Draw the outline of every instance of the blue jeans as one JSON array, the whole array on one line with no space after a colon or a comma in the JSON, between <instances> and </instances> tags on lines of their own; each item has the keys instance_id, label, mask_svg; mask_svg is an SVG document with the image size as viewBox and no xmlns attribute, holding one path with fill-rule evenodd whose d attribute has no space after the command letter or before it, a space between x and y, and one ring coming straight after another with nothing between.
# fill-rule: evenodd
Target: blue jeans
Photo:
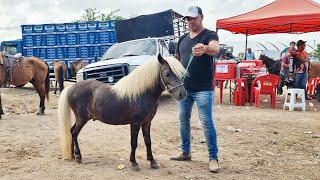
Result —
<instances>
[{"instance_id":1,"label":"blue jeans","mask_svg":"<svg viewBox=\"0 0 320 180\"><path fill-rule=\"evenodd\" d=\"M198 109L199 117L203 127L209 153L209 159L218 160L218 154L217 137L215 128L212 115L213 101L213 91L207 91L193 92L188 91L186 99L178 102L179 106L180 133L182 143L181 145L181 149L183 153L187 153L191 152L190 143L190 120L192 109L194 102L196 102Z\"/></svg>"},{"instance_id":2,"label":"blue jeans","mask_svg":"<svg viewBox=\"0 0 320 180\"><path fill-rule=\"evenodd\" d=\"M308 79L308 74L306 73L297 73L295 76L295 82L296 80L294 88L304 89L305 91L306 96L307 94L306 90L306 86Z\"/></svg>"}]
</instances>

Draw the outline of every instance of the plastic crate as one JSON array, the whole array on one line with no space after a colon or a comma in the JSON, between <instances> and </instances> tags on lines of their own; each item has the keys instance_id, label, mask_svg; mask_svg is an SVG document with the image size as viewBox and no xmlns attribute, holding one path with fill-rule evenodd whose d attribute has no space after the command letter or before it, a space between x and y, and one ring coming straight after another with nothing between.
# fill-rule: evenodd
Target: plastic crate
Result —
<instances>
[{"instance_id":1,"label":"plastic crate","mask_svg":"<svg viewBox=\"0 0 320 180\"><path fill-rule=\"evenodd\" d=\"M99 44L100 42L100 33L94 32L88 32L87 35L88 40L88 44Z\"/></svg>"},{"instance_id":2,"label":"plastic crate","mask_svg":"<svg viewBox=\"0 0 320 180\"><path fill-rule=\"evenodd\" d=\"M56 57L55 48L47 48L46 51L47 49L46 59L55 59Z\"/></svg>"},{"instance_id":3,"label":"plastic crate","mask_svg":"<svg viewBox=\"0 0 320 180\"><path fill-rule=\"evenodd\" d=\"M67 45L67 35L65 34L57 34L56 37L56 45Z\"/></svg>"},{"instance_id":4,"label":"plastic crate","mask_svg":"<svg viewBox=\"0 0 320 180\"><path fill-rule=\"evenodd\" d=\"M89 55L87 56L92 57L94 57L96 54L97 57L101 57L100 52L100 46L90 46L88 47L89 51Z\"/></svg>"},{"instance_id":5,"label":"plastic crate","mask_svg":"<svg viewBox=\"0 0 320 180\"><path fill-rule=\"evenodd\" d=\"M98 22L98 26L97 29L100 30L105 30L109 29L110 23L108 21L104 21L102 22Z\"/></svg>"},{"instance_id":6,"label":"plastic crate","mask_svg":"<svg viewBox=\"0 0 320 180\"><path fill-rule=\"evenodd\" d=\"M56 32L66 32L66 25L64 24L55 24L56 30Z\"/></svg>"},{"instance_id":7,"label":"plastic crate","mask_svg":"<svg viewBox=\"0 0 320 180\"><path fill-rule=\"evenodd\" d=\"M106 45L102 45L100 48L100 54L101 56L107 51L110 46Z\"/></svg>"},{"instance_id":8,"label":"plastic crate","mask_svg":"<svg viewBox=\"0 0 320 180\"><path fill-rule=\"evenodd\" d=\"M45 42L46 46L55 46L56 44L56 35L52 34L49 34L45 35Z\"/></svg>"},{"instance_id":9,"label":"plastic crate","mask_svg":"<svg viewBox=\"0 0 320 180\"><path fill-rule=\"evenodd\" d=\"M109 43L109 32L100 32L99 34L100 40L100 44L104 44Z\"/></svg>"},{"instance_id":10,"label":"plastic crate","mask_svg":"<svg viewBox=\"0 0 320 180\"><path fill-rule=\"evenodd\" d=\"M42 59L46 59L46 55L47 51L46 53L46 48L35 48L34 51L34 56Z\"/></svg>"},{"instance_id":11,"label":"plastic crate","mask_svg":"<svg viewBox=\"0 0 320 180\"><path fill-rule=\"evenodd\" d=\"M85 46L81 47L79 47L79 52L80 58L89 58L89 47Z\"/></svg>"},{"instance_id":12,"label":"plastic crate","mask_svg":"<svg viewBox=\"0 0 320 180\"><path fill-rule=\"evenodd\" d=\"M77 24L75 23L65 23L67 33L68 32L77 31Z\"/></svg>"},{"instance_id":13,"label":"plastic crate","mask_svg":"<svg viewBox=\"0 0 320 180\"><path fill-rule=\"evenodd\" d=\"M55 51L56 59L65 59L69 56L67 56L67 51L68 51L67 47L57 47L59 48L55 48Z\"/></svg>"},{"instance_id":14,"label":"plastic crate","mask_svg":"<svg viewBox=\"0 0 320 180\"><path fill-rule=\"evenodd\" d=\"M24 42L23 46L26 47L30 47L34 46L33 37L32 35L24 35L23 38L23 44Z\"/></svg>"},{"instance_id":15,"label":"plastic crate","mask_svg":"<svg viewBox=\"0 0 320 180\"><path fill-rule=\"evenodd\" d=\"M235 78L236 76L236 69L237 65L234 63L216 63L215 66L215 78L227 78L225 79L231 78Z\"/></svg>"},{"instance_id":16,"label":"plastic crate","mask_svg":"<svg viewBox=\"0 0 320 180\"><path fill-rule=\"evenodd\" d=\"M24 49L23 52L24 50L23 54L24 52L24 56L31 57L29 56L34 56L34 49Z\"/></svg>"},{"instance_id":17,"label":"plastic crate","mask_svg":"<svg viewBox=\"0 0 320 180\"><path fill-rule=\"evenodd\" d=\"M109 28L107 29L115 29L115 22L117 21L113 20L108 21L109 23Z\"/></svg>"},{"instance_id":18,"label":"plastic crate","mask_svg":"<svg viewBox=\"0 0 320 180\"><path fill-rule=\"evenodd\" d=\"M78 34L74 33L69 33L71 34L67 34L67 45L74 45L78 44Z\"/></svg>"},{"instance_id":19,"label":"plastic crate","mask_svg":"<svg viewBox=\"0 0 320 180\"><path fill-rule=\"evenodd\" d=\"M97 28L98 22L88 22L87 25L88 30L97 30Z\"/></svg>"},{"instance_id":20,"label":"plastic crate","mask_svg":"<svg viewBox=\"0 0 320 180\"><path fill-rule=\"evenodd\" d=\"M67 50L67 58L79 58L79 48L77 47L68 47Z\"/></svg>"},{"instance_id":21,"label":"plastic crate","mask_svg":"<svg viewBox=\"0 0 320 180\"><path fill-rule=\"evenodd\" d=\"M88 44L88 40L87 33L86 32L82 32L78 34L79 38L79 44Z\"/></svg>"},{"instance_id":22,"label":"plastic crate","mask_svg":"<svg viewBox=\"0 0 320 180\"><path fill-rule=\"evenodd\" d=\"M45 46L46 45L45 36L46 35L33 35L33 38L34 46Z\"/></svg>"},{"instance_id":23,"label":"plastic crate","mask_svg":"<svg viewBox=\"0 0 320 180\"><path fill-rule=\"evenodd\" d=\"M33 33L43 33L44 32L43 29L44 31L43 25L33 25Z\"/></svg>"},{"instance_id":24,"label":"plastic crate","mask_svg":"<svg viewBox=\"0 0 320 180\"><path fill-rule=\"evenodd\" d=\"M109 36L109 43L115 43L116 41L116 32L114 31L110 31L108 32Z\"/></svg>"},{"instance_id":25,"label":"plastic crate","mask_svg":"<svg viewBox=\"0 0 320 180\"><path fill-rule=\"evenodd\" d=\"M43 25L44 27L44 31L42 31L46 33L55 32L55 24L47 24Z\"/></svg>"},{"instance_id":26,"label":"plastic crate","mask_svg":"<svg viewBox=\"0 0 320 180\"><path fill-rule=\"evenodd\" d=\"M88 30L88 26L87 23L78 23L77 26L78 27L78 31L87 31Z\"/></svg>"},{"instance_id":27,"label":"plastic crate","mask_svg":"<svg viewBox=\"0 0 320 180\"><path fill-rule=\"evenodd\" d=\"M31 25L23 25L21 26L22 30L22 34L31 34L33 31L33 26Z\"/></svg>"}]
</instances>

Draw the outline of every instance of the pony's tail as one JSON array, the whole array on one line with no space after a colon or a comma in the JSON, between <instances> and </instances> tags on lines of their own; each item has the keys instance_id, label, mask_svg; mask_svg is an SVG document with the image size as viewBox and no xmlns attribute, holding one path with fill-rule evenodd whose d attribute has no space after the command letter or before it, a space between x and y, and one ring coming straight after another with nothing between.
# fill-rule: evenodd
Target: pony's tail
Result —
<instances>
[{"instance_id":1,"label":"pony's tail","mask_svg":"<svg viewBox=\"0 0 320 180\"><path fill-rule=\"evenodd\" d=\"M61 93L64 88L64 83L63 70L62 65L59 69L58 74L58 78L60 90Z\"/></svg>"},{"instance_id":2,"label":"pony's tail","mask_svg":"<svg viewBox=\"0 0 320 180\"><path fill-rule=\"evenodd\" d=\"M60 95L58 105L58 116L60 128L61 147L62 151L62 158L65 159L70 160L72 157L71 144L72 146L71 124L71 108L67 99L68 99L68 94L69 88L72 86L67 86L62 92Z\"/></svg>"},{"instance_id":3,"label":"pony's tail","mask_svg":"<svg viewBox=\"0 0 320 180\"><path fill-rule=\"evenodd\" d=\"M49 66L47 62L45 62L47 66L47 75L45 81L45 95L47 99L48 100L49 100L49 96L50 86L50 71Z\"/></svg>"}]
</instances>

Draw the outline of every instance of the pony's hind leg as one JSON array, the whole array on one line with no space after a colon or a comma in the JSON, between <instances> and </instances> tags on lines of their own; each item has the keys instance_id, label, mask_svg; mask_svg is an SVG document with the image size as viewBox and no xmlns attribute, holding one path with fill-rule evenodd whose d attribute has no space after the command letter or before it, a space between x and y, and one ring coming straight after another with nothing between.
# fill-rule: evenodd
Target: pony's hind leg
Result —
<instances>
[{"instance_id":1,"label":"pony's hind leg","mask_svg":"<svg viewBox=\"0 0 320 180\"><path fill-rule=\"evenodd\" d=\"M33 80L30 81L34 87L38 94L40 98L40 101L39 110L37 114L38 115L44 115L45 113L44 114L45 106L45 88L43 84L43 86L39 86L39 83L36 82L34 78Z\"/></svg>"},{"instance_id":2,"label":"pony's hind leg","mask_svg":"<svg viewBox=\"0 0 320 180\"><path fill-rule=\"evenodd\" d=\"M140 125L138 124L132 124L130 125L131 127L131 149L130 160L132 164L132 169L135 171L140 171L140 168L137 162L136 161L135 154L137 146L137 141L140 128Z\"/></svg>"},{"instance_id":3,"label":"pony's hind leg","mask_svg":"<svg viewBox=\"0 0 320 180\"><path fill-rule=\"evenodd\" d=\"M1 92L0 95L0 120L2 118L1 115L5 114L3 112L1 98Z\"/></svg>"},{"instance_id":4,"label":"pony's hind leg","mask_svg":"<svg viewBox=\"0 0 320 180\"><path fill-rule=\"evenodd\" d=\"M74 147L74 143L72 139L71 148L71 158L74 159L75 158ZM70 131L72 135L72 131L73 132L75 128L75 123L70 130Z\"/></svg>"},{"instance_id":5,"label":"pony's hind leg","mask_svg":"<svg viewBox=\"0 0 320 180\"><path fill-rule=\"evenodd\" d=\"M55 84L55 89L54 94L56 94L57 89L57 85L58 83L56 79Z\"/></svg>"},{"instance_id":6,"label":"pony's hind leg","mask_svg":"<svg viewBox=\"0 0 320 180\"><path fill-rule=\"evenodd\" d=\"M89 120L84 120L80 118L79 119L76 115L76 121L75 125L71 128L72 132L71 131L74 146L74 150L73 152L75 155L75 159L77 163L81 163L82 159L82 157L78 142L77 138L80 132L83 127L87 122Z\"/></svg>"},{"instance_id":7,"label":"pony's hind leg","mask_svg":"<svg viewBox=\"0 0 320 180\"><path fill-rule=\"evenodd\" d=\"M150 162L150 164L151 168L156 169L160 168L159 167L152 154L151 144L150 129L151 123L148 122L148 123L143 124L142 126L142 130L143 134L146 147L147 151L147 158Z\"/></svg>"}]
</instances>

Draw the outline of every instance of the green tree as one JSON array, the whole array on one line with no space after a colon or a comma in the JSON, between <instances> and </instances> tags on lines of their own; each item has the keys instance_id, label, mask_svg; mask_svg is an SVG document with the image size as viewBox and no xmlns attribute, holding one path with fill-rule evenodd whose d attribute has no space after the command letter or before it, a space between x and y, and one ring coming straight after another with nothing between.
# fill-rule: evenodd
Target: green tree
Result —
<instances>
[{"instance_id":1,"label":"green tree","mask_svg":"<svg viewBox=\"0 0 320 180\"><path fill-rule=\"evenodd\" d=\"M317 46L313 53L313 54L315 57L320 58L320 44L317 44Z\"/></svg>"},{"instance_id":2,"label":"green tree","mask_svg":"<svg viewBox=\"0 0 320 180\"><path fill-rule=\"evenodd\" d=\"M76 21L79 21L77 22L90 21L99 21L116 20L122 20L127 19L121 16L116 14L116 13L120 11L120 9L113 11L109 13L102 13L96 10L98 9L95 8L86 8L85 10L84 8L84 13L82 14L80 19Z\"/></svg>"}]
</instances>

